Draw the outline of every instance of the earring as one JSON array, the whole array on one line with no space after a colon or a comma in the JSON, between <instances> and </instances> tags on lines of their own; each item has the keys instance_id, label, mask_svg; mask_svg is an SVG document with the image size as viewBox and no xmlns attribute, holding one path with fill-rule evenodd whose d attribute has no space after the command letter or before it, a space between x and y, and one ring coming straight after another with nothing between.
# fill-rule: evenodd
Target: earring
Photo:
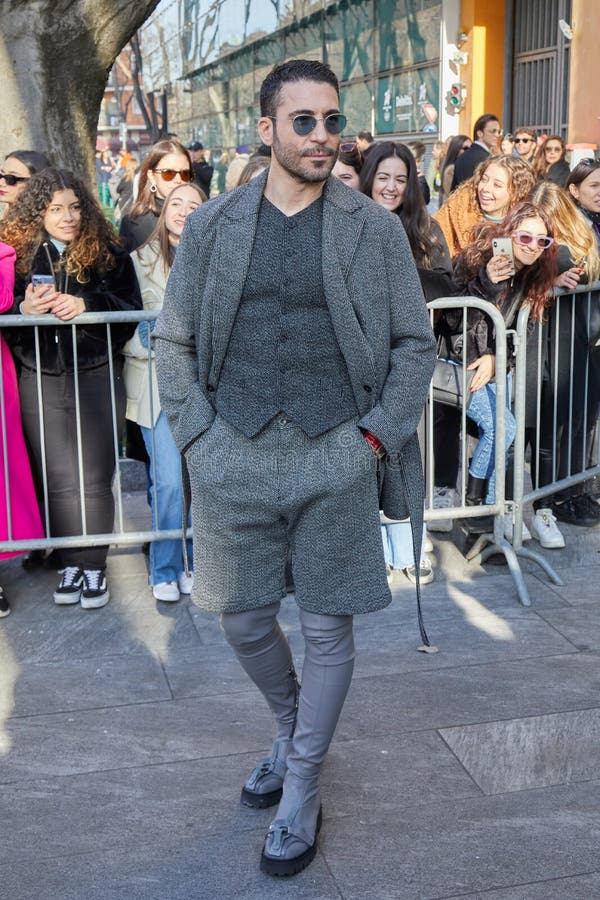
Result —
<instances>
[{"instance_id":1,"label":"earring","mask_svg":"<svg viewBox=\"0 0 600 900\"><path fill-rule=\"evenodd\" d=\"M155 193L157 192L157 188L155 183L152 183L150 187L150 191L153 193Z\"/></svg>"}]
</instances>

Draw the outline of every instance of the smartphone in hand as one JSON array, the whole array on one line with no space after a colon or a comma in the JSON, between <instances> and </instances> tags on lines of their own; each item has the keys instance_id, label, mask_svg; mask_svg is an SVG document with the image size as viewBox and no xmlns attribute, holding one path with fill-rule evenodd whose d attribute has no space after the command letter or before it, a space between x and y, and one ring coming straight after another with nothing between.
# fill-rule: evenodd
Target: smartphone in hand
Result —
<instances>
[{"instance_id":1,"label":"smartphone in hand","mask_svg":"<svg viewBox=\"0 0 600 900\"><path fill-rule=\"evenodd\" d=\"M53 275L37 274L32 274L31 281L33 288L37 287L41 285L48 286L54 286L55 283Z\"/></svg>"},{"instance_id":2,"label":"smartphone in hand","mask_svg":"<svg viewBox=\"0 0 600 900\"><path fill-rule=\"evenodd\" d=\"M513 275L515 270L514 263L514 259L512 243L512 239L509 237L497 237L492 239L492 248L493 256L504 256L510 259L512 267L512 273Z\"/></svg>"}]
</instances>

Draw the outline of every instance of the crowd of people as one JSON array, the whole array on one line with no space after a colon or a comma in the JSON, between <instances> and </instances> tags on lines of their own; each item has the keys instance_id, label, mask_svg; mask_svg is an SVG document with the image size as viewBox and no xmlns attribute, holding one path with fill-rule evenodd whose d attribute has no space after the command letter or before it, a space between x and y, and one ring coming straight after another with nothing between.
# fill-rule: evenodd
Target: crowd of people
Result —
<instances>
[{"instance_id":1,"label":"crowd of people","mask_svg":"<svg viewBox=\"0 0 600 900\"><path fill-rule=\"evenodd\" d=\"M192 521L193 541L156 540L149 550L149 582L156 601L170 603L191 592L202 609L219 614L224 637L275 715L276 734L271 753L254 768L242 786L241 803L257 809L279 805L262 848L260 870L277 877L299 873L314 860L322 819L320 772L351 682L354 662L353 616L381 610L391 602L390 583L398 569L418 585L434 578L427 550L419 424L436 356L470 376L462 401L474 444L464 488L467 507L496 502L496 339L491 310L512 330L524 304L529 305L526 436L534 485L544 486L592 464L600 406L600 300L596 292L585 307L571 293L560 307L552 290L596 282L600 275L600 160L585 159L565 173L563 141L550 136L538 150L535 131L522 127L501 146L500 123L492 114L476 120L472 141L463 134L435 147L433 179L429 183L423 142L375 141L367 131L344 143L338 78L326 64L294 59L273 68L261 85L258 152L240 144L213 194L211 168L198 141L185 146L172 134L153 145L139 167L125 159L117 192L123 199L118 232L87 180L28 150L11 153L0 170L0 197L8 207L0 225L0 311L23 316L23 326L2 333L3 441L0 535L11 540L94 536L80 546L55 548L55 604L97 609L110 601L105 562L114 519L113 480L120 441L146 463L153 528L170 531ZM456 506L463 411L433 401L434 507ZM557 522L588 526L600 522L600 506L582 483L537 503L529 534L549 549L565 545ZM298 684L290 645L277 620L290 559L304 645L302 687ZM510 408L514 355L508 353L505 465L510 466L516 423ZM427 304L441 297L479 297L479 307L438 309L431 328ZM81 315L122 311L126 321L98 324ZM98 182L112 178L109 156L98 154ZM465 529L488 530L484 517L465 517ZM142 308L153 316L136 324L126 318ZM453 523L437 518L429 529L449 530ZM423 649L433 649L419 615ZM0 591L0 616L11 609Z\"/></svg>"},{"instance_id":2,"label":"crowd of people","mask_svg":"<svg viewBox=\"0 0 600 900\"><path fill-rule=\"evenodd\" d=\"M532 480L537 488L592 465L600 400L600 362L593 348L597 334L589 332L584 305L571 299L562 302L560 317L552 288L574 289L578 284L598 281L600 234L600 162L586 158L571 171L565 161L566 146L562 138L549 137L538 147L534 131L519 128L501 153L499 121L492 115L478 119L472 140L463 134L433 148L440 207L432 216L427 212L427 196L418 177L419 154L407 144L374 141L364 132L353 143L343 144L333 174L402 218L427 300L456 295L476 296L496 305L509 329L514 328L522 303L530 303L530 315L526 437L532 449ZM494 333L490 317L474 309L467 314L466 361L472 376L467 416L477 444L469 462L466 505L494 503L495 408ZM544 548L565 546L557 521L584 526L599 524L600 508L594 497L578 486L535 503L531 530ZM435 469L434 508L457 506L461 410L434 402L433 435ZM463 315L457 309L437 317L438 353L459 365L463 359ZM409 563L409 529L389 524L384 527L388 564L413 576ZM536 437L537 342L543 348L540 437ZM490 530L490 520L482 517L464 520L464 526L471 534ZM515 432L514 416L506 409L506 463ZM498 238L510 239L511 254L493 256L493 241ZM451 531L453 524L450 518L432 520L430 531ZM592 295L591 329L598 329L598 296ZM421 561L421 581L434 577L425 553ZM514 357L510 355L507 398L511 397ZM505 536L512 538L512 516L505 516ZM507 495L511 498L512 484L508 478ZM524 539L532 537L525 526ZM553 418L556 393L557 417Z\"/></svg>"},{"instance_id":3,"label":"crowd of people","mask_svg":"<svg viewBox=\"0 0 600 900\"><path fill-rule=\"evenodd\" d=\"M600 400L600 366L580 303L565 300L559 318L551 288L571 289L600 277L600 162L586 158L570 171L565 141L555 134L541 140L526 126L502 137L498 117L484 114L475 123L473 137L461 134L435 144L428 173L423 172L425 144L376 141L367 130L341 145L332 175L398 217L406 232L427 302L443 296L475 295L495 305L511 329L523 302L531 304L530 346L543 345L540 428L536 432L535 367L532 363L525 435L532 451L532 480L540 487L592 462ZM32 315L49 313L67 322L86 311L161 309L169 273L187 216L221 190L232 190L269 170L271 148L240 145L231 161L223 158L222 171L209 164L200 141L183 144L170 135L152 146L140 165L130 153L97 152L98 201L85 181L53 166L45 153L16 150L5 159L0 176L0 199L7 207L0 225L2 311ZM152 325L113 326L109 344L104 326L79 326L75 344L68 329L42 327L37 338L32 328L7 329L2 339L3 385L11 436L7 451L12 497L2 499L2 534L13 539L41 538L44 484L47 492L47 528L53 537L85 533L108 535L113 527L114 428L119 442L125 432L127 454L146 462L153 529L166 530L180 528L183 510L178 450L161 409L150 341ZM459 310L436 316L438 353L459 366L465 357L470 376L469 432L477 442L468 466L467 505L494 503L495 334L489 316L472 309L467 316L467 344L462 348L463 318ZM62 574L53 601L96 608L110 599L105 573L107 545L54 552L52 560ZM530 530L545 548L565 546L557 521L588 526L600 522L600 505L578 487L536 502ZM435 402L433 440L435 465L434 508L455 506L460 454L460 410ZM194 572L186 569L180 541L153 542L149 551L149 580L155 599L170 603L191 592ZM416 581L409 522L385 522L382 533L389 578L396 569ZM425 530L419 570L421 584L434 579ZM506 459L509 467L516 424L509 407L506 411ZM509 238L513 252L497 256L491 251L495 238ZM484 517L464 520L466 529L475 534L490 526ZM435 519L429 530L450 531L451 519ZM0 590L0 614L7 614L10 606ZM118 234L106 213L117 208ZM510 357L507 396L510 404L513 362ZM600 317L594 296L592 326ZM505 531L512 536L512 518L507 514ZM84 467L81 486L78 481L79 457ZM27 560L40 560L44 554L34 551ZM115 397L116 419L114 424L110 393ZM77 425L76 399L82 415Z\"/></svg>"}]
</instances>

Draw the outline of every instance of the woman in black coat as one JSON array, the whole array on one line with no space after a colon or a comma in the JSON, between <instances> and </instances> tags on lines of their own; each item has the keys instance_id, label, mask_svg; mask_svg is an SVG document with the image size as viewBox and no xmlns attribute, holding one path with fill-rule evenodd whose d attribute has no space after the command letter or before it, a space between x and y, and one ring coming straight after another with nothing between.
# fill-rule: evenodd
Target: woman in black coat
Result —
<instances>
[{"instance_id":1,"label":"woman in black coat","mask_svg":"<svg viewBox=\"0 0 600 900\"><path fill-rule=\"evenodd\" d=\"M48 495L49 537L88 534L111 534L114 522L112 483L116 461L114 448L123 431L125 407L121 348L136 326L121 323L110 328L110 342L106 325L80 325L74 330L60 325L39 327L39 369L37 360L35 328L10 329L11 349L20 366L19 388L24 430L32 452L39 483L46 482ZM95 199L81 179L64 170L47 169L31 178L18 202L10 210L1 227L3 240L17 251L14 313L22 312L23 316L47 314L76 325L81 313L136 310L142 306L133 265ZM58 557L64 572L53 598L60 605L80 603L85 609L103 606L110 600L105 571L107 544L61 550ZM38 373L40 377L42 407L38 400ZM113 421L113 395L116 415Z\"/></svg>"},{"instance_id":2,"label":"woman in black coat","mask_svg":"<svg viewBox=\"0 0 600 900\"><path fill-rule=\"evenodd\" d=\"M549 291L556 276L556 249L550 220L542 208L529 202L516 204L501 223L481 226L475 231L473 244L462 252L455 261L455 282L461 295L479 297L497 308L503 317L507 329L514 329L521 306L526 302L531 306L528 346L535 341L536 322L542 325ZM466 345L451 357L459 364L466 355L467 368L475 373L470 387L471 399L466 415L479 426L479 442L470 461L466 500L467 506L495 502L495 419L496 397L495 370L495 334L491 318L481 309L468 309L467 314ZM439 331L448 338L448 347L452 346L451 338L462 334L463 310L449 310L443 312ZM493 238L511 238L512 256L494 256L492 247ZM507 405L506 416L506 451L515 435L515 421ZM527 372L528 383L535 382L537 358L533 352L526 357L533 368ZM526 427L535 425L533 402L526 411ZM510 370L512 359L509 351L509 377L507 385L507 403L510 403Z\"/></svg>"},{"instance_id":3,"label":"woman in black coat","mask_svg":"<svg viewBox=\"0 0 600 900\"><path fill-rule=\"evenodd\" d=\"M550 181L564 188L570 173L570 168L565 158L566 154L566 144L562 137L555 135L550 135L538 150L534 165L534 169L539 179Z\"/></svg>"}]
</instances>

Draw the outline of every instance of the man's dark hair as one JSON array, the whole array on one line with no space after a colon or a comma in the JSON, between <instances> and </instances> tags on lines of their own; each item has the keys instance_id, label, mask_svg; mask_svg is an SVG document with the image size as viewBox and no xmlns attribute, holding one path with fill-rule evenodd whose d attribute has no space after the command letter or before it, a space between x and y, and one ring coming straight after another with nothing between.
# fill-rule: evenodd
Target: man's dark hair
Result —
<instances>
[{"instance_id":1,"label":"man's dark hair","mask_svg":"<svg viewBox=\"0 0 600 900\"><path fill-rule=\"evenodd\" d=\"M362 130L357 132L357 138L359 139L368 141L370 143L374 143L374 138L370 131Z\"/></svg>"},{"instance_id":2,"label":"man's dark hair","mask_svg":"<svg viewBox=\"0 0 600 900\"><path fill-rule=\"evenodd\" d=\"M478 135L478 131L483 131L486 125L490 122L494 121L499 122L499 120L497 116L493 114L484 114L477 119L474 125L473 130L473 140L475 141L479 140Z\"/></svg>"},{"instance_id":3,"label":"man's dark hair","mask_svg":"<svg viewBox=\"0 0 600 900\"><path fill-rule=\"evenodd\" d=\"M294 59L275 66L263 81L260 91L260 102L261 116L275 116L278 104L280 93L284 84L292 82L309 81L326 83L331 85L335 90L339 99L339 83L335 74L327 64L314 60Z\"/></svg>"}]
</instances>

